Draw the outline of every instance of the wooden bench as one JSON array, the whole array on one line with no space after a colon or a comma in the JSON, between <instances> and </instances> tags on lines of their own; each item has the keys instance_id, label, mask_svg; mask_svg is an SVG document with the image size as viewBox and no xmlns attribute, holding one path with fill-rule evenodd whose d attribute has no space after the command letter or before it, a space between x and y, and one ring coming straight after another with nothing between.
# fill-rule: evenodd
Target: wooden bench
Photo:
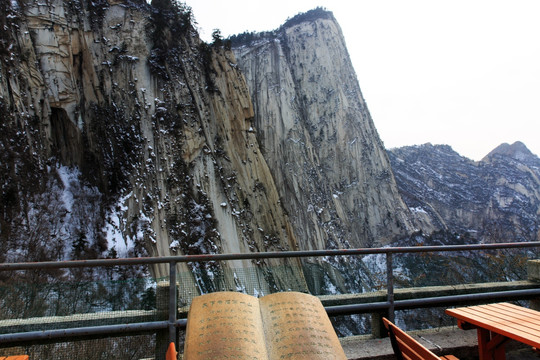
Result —
<instances>
[{"instance_id":1,"label":"wooden bench","mask_svg":"<svg viewBox=\"0 0 540 360\"><path fill-rule=\"evenodd\" d=\"M18 355L14 356L0 356L0 360L29 360L29 356L27 355Z\"/></svg>"},{"instance_id":2,"label":"wooden bench","mask_svg":"<svg viewBox=\"0 0 540 360\"><path fill-rule=\"evenodd\" d=\"M168 349L166 353L166 360L176 360L178 356L178 354L175 347L175 343L174 342L170 342Z\"/></svg>"},{"instance_id":3,"label":"wooden bench","mask_svg":"<svg viewBox=\"0 0 540 360\"><path fill-rule=\"evenodd\" d=\"M452 355L438 356L422 345L387 319L383 317L383 322L388 331L392 346L397 359L398 360L441 360L439 359L448 360L460 360Z\"/></svg>"}]
</instances>

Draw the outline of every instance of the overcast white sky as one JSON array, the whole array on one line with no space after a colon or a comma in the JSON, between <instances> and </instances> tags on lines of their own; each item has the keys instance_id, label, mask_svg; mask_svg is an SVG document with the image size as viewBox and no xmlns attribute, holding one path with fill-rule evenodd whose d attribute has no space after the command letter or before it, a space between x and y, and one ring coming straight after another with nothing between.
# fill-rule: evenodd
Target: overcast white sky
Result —
<instances>
[{"instance_id":1,"label":"overcast white sky","mask_svg":"<svg viewBox=\"0 0 540 360\"><path fill-rule=\"evenodd\" d=\"M276 29L288 18L321 5L332 12L342 29L361 88L380 136L387 148L427 143L451 145L455 151L474 160L479 160L502 142L523 141L533 153L540 156L540 0L534 0L272 0L185 0L192 7L202 38L210 42L212 30L219 27L224 37L246 31L263 31Z\"/></svg>"}]
</instances>

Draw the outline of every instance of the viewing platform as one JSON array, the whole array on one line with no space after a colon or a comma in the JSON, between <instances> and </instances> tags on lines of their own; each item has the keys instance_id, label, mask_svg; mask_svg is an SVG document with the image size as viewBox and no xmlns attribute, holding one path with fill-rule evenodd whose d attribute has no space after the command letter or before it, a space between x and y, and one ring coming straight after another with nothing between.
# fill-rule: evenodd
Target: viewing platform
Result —
<instances>
[{"instance_id":1,"label":"viewing platform","mask_svg":"<svg viewBox=\"0 0 540 360\"><path fill-rule=\"evenodd\" d=\"M478 350L476 330L461 331L453 318L444 314L444 309L486 303L518 301L520 305L536 309L540 308L540 263L538 249L540 242L480 245L424 246L404 248L384 248L275 253L206 255L182 256L162 258L112 259L61 262L0 264L0 302L5 305L0 312L0 356L27 354L31 358L71 359L75 353L117 350L116 358L151 359L163 359L169 342L173 342L182 353L188 306L180 289L184 279L177 273L177 263L296 257L297 258L338 256L359 257L377 254L385 257L386 275L380 290L353 294L317 295L341 335L340 341L348 359L394 359L393 350L382 323L382 316L394 319L413 338L437 354L452 354L461 359L474 359ZM461 284L402 287L395 287L397 271L392 258L398 254L436 254L475 252L493 252L494 259L506 260L494 252L501 251L510 259L510 251L519 252L520 271L512 271L523 275L521 279ZM83 269L144 266L159 263L170 264L170 277L161 280L139 279L142 292L132 306L124 306L135 297L125 289L136 288L132 279L121 279L105 285L98 281L85 284L72 284L78 291L66 291L66 284L41 284L45 289L17 284L9 284L9 278L37 271L56 271L60 269ZM511 341L507 346L507 359L539 359L538 355L529 347ZM360 335L351 334L342 325L348 321L344 316L351 316L368 331ZM32 299L41 309L29 309L24 302L19 303L14 294ZM107 301L101 300L96 294L102 294ZM57 314L51 314L56 306ZM83 309L78 304L89 306ZM70 313L69 306L76 310ZM46 292L48 298L41 299Z\"/></svg>"}]
</instances>

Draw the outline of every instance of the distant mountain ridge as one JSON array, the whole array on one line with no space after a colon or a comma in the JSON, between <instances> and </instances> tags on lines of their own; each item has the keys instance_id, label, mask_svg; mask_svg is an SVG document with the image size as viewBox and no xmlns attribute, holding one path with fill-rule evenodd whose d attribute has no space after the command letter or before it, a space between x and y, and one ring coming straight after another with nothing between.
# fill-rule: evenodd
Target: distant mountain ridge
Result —
<instances>
[{"instance_id":1,"label":"distant mountain ridge","mask_svg":"<svg viewBox=\"0 0 540 360\"><path fill-rule=\"evenodd\" d=\"M490 161L492 157L501 156L505 156L513 158L518 160L522 160L527 161L527 159L534 160L539 158L531 152L526 146L526 145L519 141L512 144L504 143L498 146L482 159L482 161Z\"/></svg>"},{"instance_id":2,"label":"distant mountain ridge","mask_svg":"<svg viewBox=\"0 0 540 360\"><path fill-rule=\"evenodd\" d=\"M441 230L449 231L453 233L467 233L482 242L523 241L536 241L540 239L540 158L532 153L522 142L511 144L502 144L477 163L460 155L447 145L437 145L427 144L416 146L409 146L388 150L394 174L401 196L426 233Z\"/></svg>"}]
</instances>

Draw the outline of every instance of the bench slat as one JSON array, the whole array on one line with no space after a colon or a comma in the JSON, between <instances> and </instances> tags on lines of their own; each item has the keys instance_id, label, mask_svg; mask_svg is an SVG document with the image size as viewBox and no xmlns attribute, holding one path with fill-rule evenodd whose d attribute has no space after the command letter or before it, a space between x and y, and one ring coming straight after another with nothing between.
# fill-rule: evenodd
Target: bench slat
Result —
<instances>
[{"instance_id":1,"label":"bench slat","mask_svg":"<svg viewBox=\"0 0 540 360\"><path fill-rule=\"evenodd\" d=\"M397 357L406 360L460 360L452 355L447 355L440 358L405 332L396 326L386 318L383 318L383 323L388 330L391 338L397 345L398 349L394 348L394 352L399 351L400 354L395 353Z\"/></svg>"}]
</instances>

